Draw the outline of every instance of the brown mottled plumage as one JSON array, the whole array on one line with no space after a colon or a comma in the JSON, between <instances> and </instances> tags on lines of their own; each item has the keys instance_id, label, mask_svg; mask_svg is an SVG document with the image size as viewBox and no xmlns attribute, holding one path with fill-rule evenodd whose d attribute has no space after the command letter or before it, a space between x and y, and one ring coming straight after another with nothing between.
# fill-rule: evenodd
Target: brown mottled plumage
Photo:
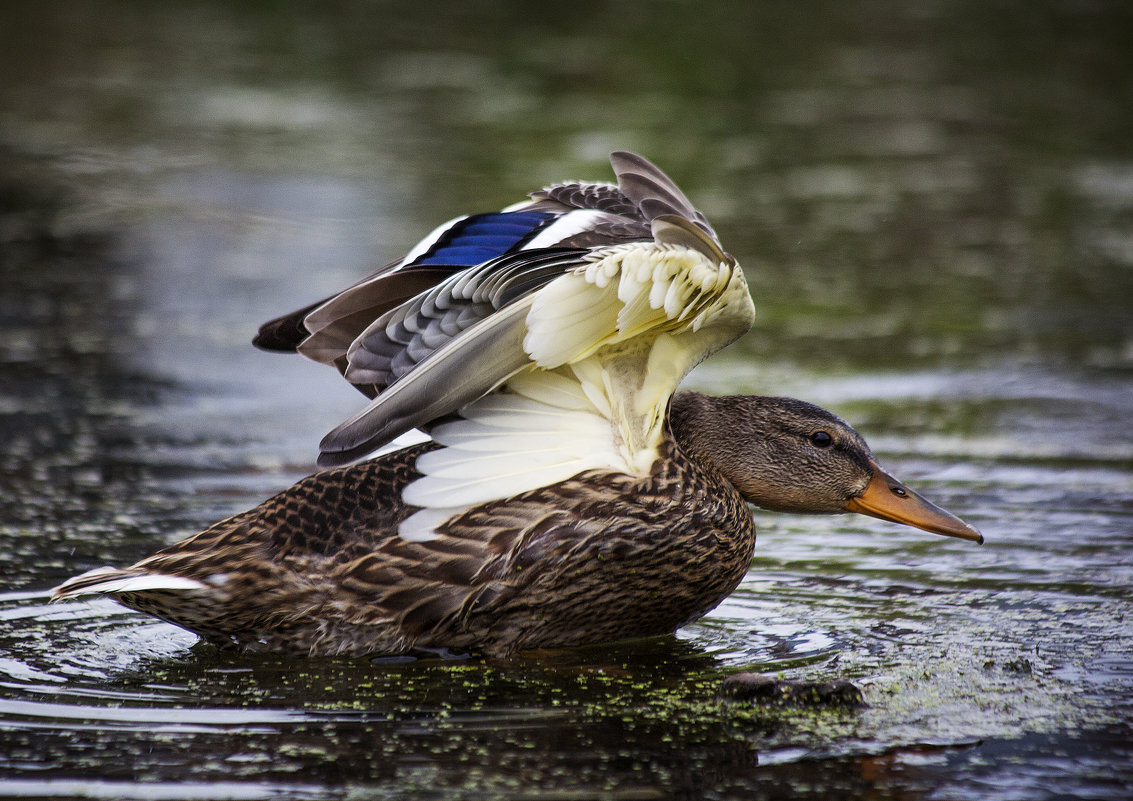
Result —
<instances>
[{"instance_id":1,"label":"brown mottled plumage","mask_svg":"<svg viewBox=\"0 0 1133 801\"><path fill-rule=\"evenodd\" d=\"M754 525L743 500L712 467L689 460L670 442L667 456L644 478L591 470L569 480L476 508L444 524L437 540L410 543L396 536L396 524L413 509L390 501L413 476L413 459L429 445L408 448L378 459L314 474L255 508L221 522L126 569L121 574L181 576L202 582L202 590L111 593L121 603L184 627L221 646L306 654L396 653L430 647L473 649L498 657L525 648L558 647L668 633L708 612L733 590L746 571L755 543Z\"/></svg>"},{"instance_id":2,"label":"brown mottled plumage","mask_svg":"<svg viewBox=\"0 0 1133 801\"><path fill-rule=\"evenodd\" d=\"M295 351L336 368L373 402L324 438L320 463L340 466L312 475L261 504L123 569L94 569L55 588L56 600L97 593L184 627L223 647L300 654L403 653L415 648L470 649L498 657L529 648L570 646L668 633L710 611L734 589L748 568L756 536L746 503L788 512L859 512L970 540L980 534L881 471L861 436L831 413L794 399L672 393L691 366L746 332L754 312L741 269L722 249L707 221L665 175L642 157L620 152L611 156L618 184L567 183L533 193L531 202L499 212L458 218L430 235L407 255L333 297L265 324L255 342L266 349ZM416 426L435 440L356 464L349 464Z\"/></svg>"}]
</instances>

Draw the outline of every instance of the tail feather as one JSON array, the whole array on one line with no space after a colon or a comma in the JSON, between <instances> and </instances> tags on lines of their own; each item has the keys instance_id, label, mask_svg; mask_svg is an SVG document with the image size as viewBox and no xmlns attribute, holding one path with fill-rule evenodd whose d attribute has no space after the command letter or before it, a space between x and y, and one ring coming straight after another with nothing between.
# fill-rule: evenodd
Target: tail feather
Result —
<instances>
[{"instance_id":1,"label":"tail feather","mask_svg":"<svg viewBox=\"0 0 1133 801\"><path fill-rule=\"evenodd\" d=\"M114 594L132 592L144 592L158 590L189 590L206 589L205 585L196 580L183 577L151 573L143 570L119 569L108 567L100 567L70 579L52 590L52 601L61 601L91 594Z\"/></svg>"}]
</instances>

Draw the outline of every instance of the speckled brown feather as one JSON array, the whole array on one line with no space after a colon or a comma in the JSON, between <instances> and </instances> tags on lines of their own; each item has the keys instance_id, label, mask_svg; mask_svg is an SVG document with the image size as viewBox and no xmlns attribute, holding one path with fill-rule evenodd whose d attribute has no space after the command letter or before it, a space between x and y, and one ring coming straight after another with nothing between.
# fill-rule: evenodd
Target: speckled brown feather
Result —
<instances>
[{"instance_id":1,"label":"speckled brown feather","mask_svg":"<svg viewBox=\"0 0 1133 801\"><path fill-rule=\"evenodd\" d=\"M669 633L713 608L739 583L750 561L756 533L745 503L712 466L689 461L671 440L651 475L640 478L597 470L518 496L478 506L444 524L433 541L409 542L396 535L396 524L415 509L392 500L416 474L411 465L427 445L406 449L365 463L315 474L253 509L226 520L119 573L175 575L200 581L206 589L113 593L118 602L187 628L222 646L306 654L400 653L415 647L466 648L497 656L528 648L555 647Z\"/></svg>"}]
</instances>

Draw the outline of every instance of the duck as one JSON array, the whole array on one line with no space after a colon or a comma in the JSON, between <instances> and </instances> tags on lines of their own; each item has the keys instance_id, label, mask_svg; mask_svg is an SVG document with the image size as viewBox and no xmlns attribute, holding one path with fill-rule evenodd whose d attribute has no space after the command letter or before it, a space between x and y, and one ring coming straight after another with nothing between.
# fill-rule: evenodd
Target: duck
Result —
<instances>
[{"instance_id":1,"label":"duck","mask_svg":"<svg viewBox=\"0 0 1133 801\"><path fill-rule=\"evenodd\" d=\"M725 249L706 218L659 168L640 155L618 151L609 158L617 181L555 183L500 211L463 215L438 226L402 257L341 291L262 325L253 343L263 350L296 353L334 368L368 399L365 406L322 438L317 471L256 506L125 567L97 567L54 588L54 601L99 595L188 630L224 649L306 656L394 655L443 650L501 658L532 649L565 648L665 635L709 613L736 588L749 569L757 536L750 506L778 512L816 514L857 513L979 543L980 532L884 471L859 433L830 411L794 398L677 391L692 367L742 336L754 323L754 304L741 266ZM425 440L398 446L413 431Z\"/></svg>"}]
</instances>

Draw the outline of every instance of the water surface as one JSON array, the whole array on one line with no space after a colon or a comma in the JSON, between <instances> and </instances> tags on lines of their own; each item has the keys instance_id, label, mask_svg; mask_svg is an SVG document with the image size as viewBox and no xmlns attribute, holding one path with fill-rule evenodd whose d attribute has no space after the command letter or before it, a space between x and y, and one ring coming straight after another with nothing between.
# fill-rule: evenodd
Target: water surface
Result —
<instances>
[{"instance_id":1,"label":"water surface","mask_svg":"<svg viewBox=\"0 0 1133 801\"><path fill-rule=\"evenodd\" d=\"M496 5L489 12L453 2L418 11L387 3L260 4L6 3L0 17L0 556L0 796L19 798L257 799L262 798L1123 798L1133 780L1133 556L1133 323L1133 59L1126 6L1048 1L1014 14L982 3L656 4ZM124 564L255 503L312 470L317 439L363 401L321 366L255 351L248 343L259 322L344 286L456 213L500 207L560 178L608 179L607 151L636 149L663 165L707 214L746 269L759 314L753 333L694 372L689 384L710 391L796 395L829 407L859 427L888 468L985 531L982 548L859 517L787 517L758 512L759 540L751 572L731 599L674 638L498 660L295 660L223 656L181 631L102 601L48 606L49 587L97 564ZM719 681L740 669L857 682L869 705L857 711L756 710L719 701Z\"/></svg>"}]
</instances>

